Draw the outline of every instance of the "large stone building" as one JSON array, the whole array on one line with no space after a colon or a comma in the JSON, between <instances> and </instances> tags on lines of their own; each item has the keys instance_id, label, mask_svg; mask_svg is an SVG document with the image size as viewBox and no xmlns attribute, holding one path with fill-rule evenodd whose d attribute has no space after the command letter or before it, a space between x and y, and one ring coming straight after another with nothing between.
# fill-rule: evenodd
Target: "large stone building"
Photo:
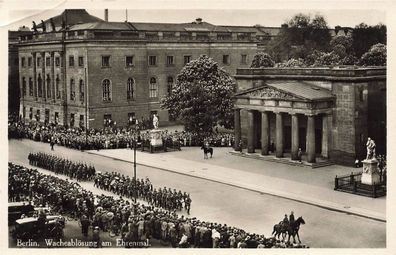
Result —
<instances>
[{"instance_id":1,"label":"large stone building","mask_svg":"<svg viewBox=\"0 0 396 255\"><path fill-rule=\"evenodd\" d=\"M274 155L279 158L286 156L292 159L297 159L299 147L306 154L308 162L314 163L317 157L325 158L337 163L348 164L353 164L356 158L363 159L366 155L366 142L368 137L375 139L377 154L386 154L386 68L290 68L238 69L235 77L237 81L238 90L235 96L235 128L236 150L244 148L243 152L249 154L258 153L268 156L270 148L274 147Z\"/></svg>"},{"instance_id":2,"label":"large stone building","mask_svg":"<svg viewBox=\"0 0 396 255\"><path fill-rule=\"evenodd\" d=\"M233 75L238 67L248 67L258 48L262 48L276 33L277 28L231 26L216 26L198 19L192 22L179 24L123 22L109 22L98 18L90 15L84 10L66 10L61 14L37 25L32 35L21 36L19 46L19 74L21 94L20 105L20 114L23 119L72 126L86 126L99 128L108 123L117 123L117 126L126 126L132 118L149 118L153 113L157 113L162 124L169 122L167 111L160 109L160 100L170 92L177 75L183 66L191 60L203 55L211 57Z\"/></svg>"}]
</instances>

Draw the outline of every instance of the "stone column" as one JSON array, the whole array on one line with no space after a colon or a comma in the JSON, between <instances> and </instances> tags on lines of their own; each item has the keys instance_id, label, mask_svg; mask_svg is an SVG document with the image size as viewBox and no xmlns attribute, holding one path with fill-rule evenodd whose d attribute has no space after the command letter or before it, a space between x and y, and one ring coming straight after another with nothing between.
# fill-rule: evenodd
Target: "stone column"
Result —
<instances>
[{"instance_id":1,"label":"stone column","mask_svg":"<svg viewBox=\"0 0 396 255\"><path fill-rule=\"evenodd\" d=\"M308 115L307 122L307 161L310 163L314 163L315 161L315 120L314 115Z\"/></svg>"},{"instance_id":2,"label":"stone column","mask_svg":"<svg viewBox=\"0 0 396 255\"><path fill-rule=\"evenodd\" d=\"M35 52L32 53L33 57L32 59L33 69L33 75L32 79L33 81L33 94L35 98L36 101L38 97L38 90L37 77L38 79L37 70L37 53Z\"/></svg>"},{"instance_id":3,"label":"stone column","mask_svg":"<svg viewBox=\"0 0 396 255\"><path fill-rule=\"evenodd\" d=\"M47 96L47 92L46 85L47 87L46 74L46 56L45 52L41 52L41 60L42 60L41 64L41 68L42 72L41 71L42 81L42 100L46 101Z\"/></svg>"},{"instance_id":4,"label":"stone column","mask_svg":"<svg viewBox=\"0 0 396 255\"><path fill-rule=\"evenodd\" d=\"M240 147L241 141L241 128L240 113L240 109L234 109L234 131L235 139L234 150L237 151L241 151L241 145Z\"/></svg>"},{"instance_id":5,"label":"stone column","mask_svg":"<svg viewBox=\"0 0 396 255\"><path fill-rule=\"evenodd\" d=\"M268 150L269 144L269 125L268 112L262 112L261 115L262 115L261 118L262 123L261 124L261 154L263 155L267 155L269 154Z\"/></svg>"},{"instance_id":6,"label":"stone column","mask_svg":"<svg viewBox=\"0 0 396 255\"><path fill-rule=\"evenodd\" d=\"M328 119L328 115L326 114L322 116L322 141L321 156L325 158L328 158L328 134L329 130Z\"/></svg>"},{"instance_id":7,"label":"stone column","mask_svg":"<svg viewBox=\"0 0 396 255\"><path fill-rule=\"evenodd\" d=\"M276 157L281 158L279 157L283 157L283 146L284 148L283 141L283 118L282 113L278 112L276 114Z\"/></svg>"},{"instance_id":8,"label":"stone column","mask_svg":"<svg viewBox=\"0 0 396 255\"><path fill-rule=\"evenodd\" d=\"M247 152L249 153L253 153L255 152L254 147L254 117L253 110L248 110L248 123L247 142L248 140L247 148Z\"/></svg>"},{"instance_id":9,"label":"stone column","mask_svg":"<svg viewBox=\"0 0 396 255\"><path fill-rule=\"evenodd\" d=\"M291 140L291 159L293 160L297 160L298 158L299 140L299 123L297 114L293 113L295 114L291 114L291 131L292 135Z\"/></svg>"}]
</instances>

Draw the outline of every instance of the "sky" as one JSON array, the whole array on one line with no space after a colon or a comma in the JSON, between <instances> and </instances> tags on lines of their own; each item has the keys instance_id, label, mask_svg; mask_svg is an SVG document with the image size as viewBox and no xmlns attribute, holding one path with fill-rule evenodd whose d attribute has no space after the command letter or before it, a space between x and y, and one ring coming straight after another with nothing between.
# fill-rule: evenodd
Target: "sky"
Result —
<instances>
[{"instance_id":1,"label":"sky","mask_svg":"<svg viewBox=\"0 0 396 255\"><path fill-rule=\"evenodd\" d=\"M173 23L180 23L191 22L200 17L205 21L217 25L240 25L251 26L258 24L269 27L278 27L289 19L294 15L298 13L310 14L312 16L319 14L324 16L329 26L333 28L338 25L343 26L353 27L363 22L369 25L375 25L379 23L386 24L386 16L384 11L378 10L371 10L357 9L353 10L341 9L323 9L319 10L311 9L310 10L304 9L281 10L277 9L257 9L253 10L235 9L173 9L128 9L128 21L133 22L150 22ZM15 30L23 25L31 27L33 19L37 23L59 14L65 9L56 8L47 10L13 10L8 12L9 17L6 21L2 21L2 26L7 25L8 29ZM109 21L126 21L126 9L109 9ZM92 9L86 8L89 13L100 18L104 19L104 9Z\"/></svg>"}]
</instances>

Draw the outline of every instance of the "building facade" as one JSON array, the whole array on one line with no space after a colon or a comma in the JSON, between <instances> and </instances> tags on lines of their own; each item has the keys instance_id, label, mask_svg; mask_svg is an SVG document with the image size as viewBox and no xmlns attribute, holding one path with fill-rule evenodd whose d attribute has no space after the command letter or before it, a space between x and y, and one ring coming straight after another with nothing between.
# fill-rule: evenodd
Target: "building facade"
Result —
<instances>
[{"instance_id":1,"label":"building facade","mask_svg":"<svg viewBox=\"0 0 396 255\"><path fill-rule=\"evenodd\" d=\"M352 164L357 159L363 160L366 156L366 146L367 138L371 137L376 143L377 154L386 154L386 68L290 68L286 69L278 68L267 68L265 69L238 69L235 77L237 81L238 91L235 96L235 128L236 150L245 149L247 153L259 153L267 156L272 149L274 155L279 158L290 155L291 159L297 159L299 148L306 154L308 162L315 163L318 156L340 164Z\"/></svg>"},{"instance_id":2,"label":"building facade","mask_svg":"<svg viewBox=\"0 0 396 255\"><path fill-rule=\"evenodd\" d=\"M225 26L216 26L198 19L190 23L175 24L155 23L109 22L90 15L84 10L65 10L63 13L36 26L32 35L20 37L19 50L20 114L24 120L59 124L70 126L85 126L99 128L110 123L119 126L126 126L134 119L148 118L157 113L162 124L169 122L168 112L160 108L160 100L172 91L172 87L180 70L190 61L202 55L210 56L232 75L238 67L248 67L259 46L272 38L271 34L255 27Z\"/></svg>"}]
</instances>

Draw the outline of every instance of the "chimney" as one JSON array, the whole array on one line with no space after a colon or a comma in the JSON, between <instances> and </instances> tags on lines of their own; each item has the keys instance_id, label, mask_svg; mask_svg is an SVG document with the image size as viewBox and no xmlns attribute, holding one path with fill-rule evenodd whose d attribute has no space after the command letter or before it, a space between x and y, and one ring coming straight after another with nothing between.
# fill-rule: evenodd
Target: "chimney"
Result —
<instances>
[{"instance_id":1,"label":"chimney","mask_svg":"<svg viewBox=\"0 0 396 255\"><path fill-rule=\"evenodd\" d=\"M107 23L108 21L108 9L105 9L104 12L104 18Z\"/></svg>"},{"instance_id":2,"label":"chimney","mask_svg":"<svg viewBox=\"0 0 396 255\"><path fill-rule=\"evenodd\" d=\"M197 24L201 24L202 22L202 18L196 18L195 24L196 23Z\"/></svg>"}]
</instances>

